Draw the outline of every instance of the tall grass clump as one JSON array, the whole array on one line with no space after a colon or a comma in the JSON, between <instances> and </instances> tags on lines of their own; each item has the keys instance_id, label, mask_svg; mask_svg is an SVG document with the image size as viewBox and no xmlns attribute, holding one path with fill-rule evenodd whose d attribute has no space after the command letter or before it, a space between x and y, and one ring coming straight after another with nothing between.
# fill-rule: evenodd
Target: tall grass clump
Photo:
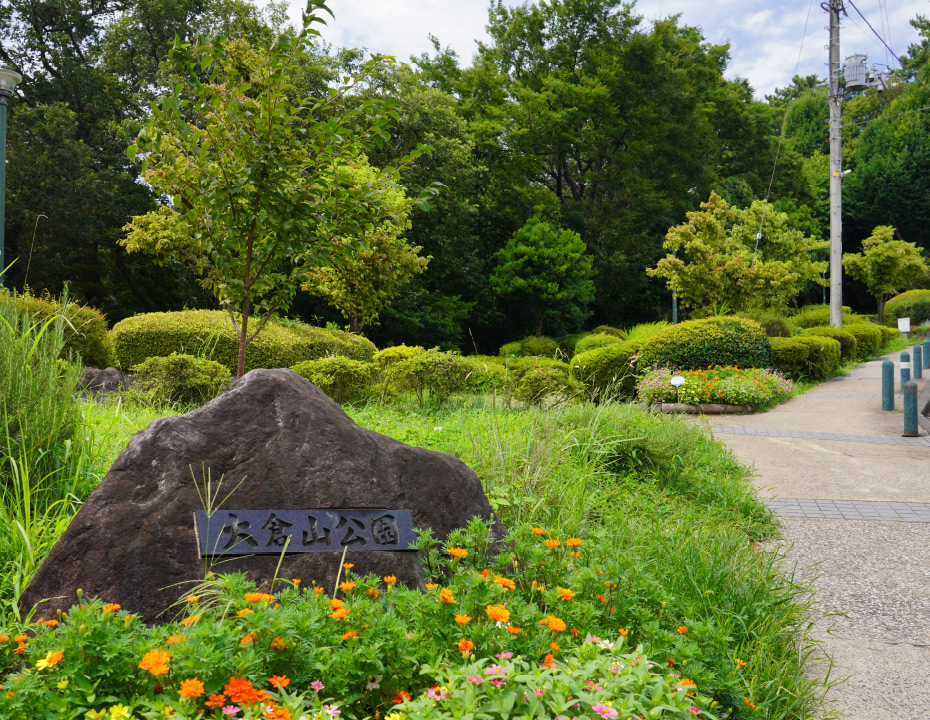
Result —
<instances>
[{"instance_id":1,"label":"tall grass clump","mask_svg":"<svg viewBox=\"0 0 930 720\"><path fill-rule=\"evenodd\" d=\"M16 602L23 588L80 505L80 500L89 492L87 472L90 439L85 436L80 404L73 393L80 371L80 365L60 359L66 340L68 302L65 297L61 313L39 321L19 310L14 302L0 302L0 524L5 530L0 536L0 613L16 612Z\"/></svg>"}]
</instances>

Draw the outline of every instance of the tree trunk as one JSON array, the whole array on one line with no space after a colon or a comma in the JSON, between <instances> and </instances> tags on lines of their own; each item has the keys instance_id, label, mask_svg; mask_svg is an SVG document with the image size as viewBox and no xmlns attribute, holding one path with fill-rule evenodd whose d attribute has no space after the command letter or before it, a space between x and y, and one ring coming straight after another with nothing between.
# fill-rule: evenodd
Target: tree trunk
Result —
<instances>
[{"instance_id":1,"label":"tree trunk","mask_svg":"<svg viewBox=\"0 0 930 720\"><path fill-rule=\"evenodd\" d=\"M541 336L542 332L544 317L544 312L535 310L532 310L535 316L537 321L535 331L535 336Z\"/></svg>"},{"instance_id":2,"label":"tree trunk","mask_svg":"<svg viewBox=\"0 0 930 720\"><path fill-rule=\"evenodd\" d=\"M240 322L240 327L239 346L237 368L237 378L241 378L244 373L245 356L248 339L247 333L250 307L248 295L246 295L243 301L242 310L242 314Z\"/></svg>"},{"instance_id":3,"label":"tree trunk","mask_svg":"<svg viewBox=\"0 0 930 720\"><path fill-rule=\"evenodd\" d=\"M884 325L884 315L885 295L878 296L878 302L877 315L879 325Z\"/></svg>"},{"instance_id":4,"label":"tree trunk","mask_svg":"<svg viewBox=\"0 0 930 720\"><path fill-rule=\"evenodd\" d=\"M361 333L362 323L360 319L356 318L351 318L350 321L349 329L351 333L359 334Z\"/></svg>"}]
</instances>

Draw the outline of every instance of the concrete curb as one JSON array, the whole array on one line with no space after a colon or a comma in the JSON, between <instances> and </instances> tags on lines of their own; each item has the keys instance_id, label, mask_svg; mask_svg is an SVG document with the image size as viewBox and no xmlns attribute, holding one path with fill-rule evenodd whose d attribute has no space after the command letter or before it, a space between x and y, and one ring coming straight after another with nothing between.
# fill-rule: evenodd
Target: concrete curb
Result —
<instances>
[{"instance_id":1,"label":"concrete curb","mask_svg":"<svg viewBox=\"0 0 930 720\"><path fill-rule=\"evenodd\" d=\"M696 405L680 403L661 403L654 406L659 412L690 414L748 414L753 412L753 407L745 405L721 404L702 404Z\"/></svg>"}]
</instances>

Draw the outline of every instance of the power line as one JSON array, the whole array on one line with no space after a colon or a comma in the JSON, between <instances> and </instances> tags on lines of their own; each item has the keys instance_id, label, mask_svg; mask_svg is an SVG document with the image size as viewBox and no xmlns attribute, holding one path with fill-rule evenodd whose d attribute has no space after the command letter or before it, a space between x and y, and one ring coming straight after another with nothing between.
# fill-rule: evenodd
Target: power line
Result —
<instances>
[{"instance_id":1,"label":"power line","mask_svg":"<svg viewBox=\"0 0 930 720\"><path fill-rule=\"evenodd\" d=\"M786 104L782 121L782 125L773 165L771 176L763 206L763 211L761 216L759 229L757 233L752 264L754 266L757 254L759 243L762 237L762 232L769 199L773 184L785 132L785 126L787 118L787 113L793 100L792 98ZM807 16L802 34L799 50L793 77L797 76L802 54L813 3L813 0L810 0Z\"/></svg>"},{"instance_id":2,"label":"power line","mask_svg":"<svg viewBox=\"0 0 930 720\"><path fill-rule=\"evenodd\" d=\"M852 0L846 0L849 4L866 24L876 37L898 62L902 69L904 69L904 63L901 59L892 49L888 44L876 30L858 8ZM920 78L919 75L915 73L914 77L925 89L929 89L927 87Z\"/></svg>"},{"instance_id":3,"label":"power line","mask_svg":"<svg viewBox=\"0 0 930 720\"><path fill-rule=\"evenodd\" d=\"M868 124L877 121L875 120L897 117L930 110L930 106L926 106L924 107L891 114L887 114L883 113L880 117L874 118L868 120L856 121L840 126L844 128L849 128Z\"/></svg>"}]
</instances>

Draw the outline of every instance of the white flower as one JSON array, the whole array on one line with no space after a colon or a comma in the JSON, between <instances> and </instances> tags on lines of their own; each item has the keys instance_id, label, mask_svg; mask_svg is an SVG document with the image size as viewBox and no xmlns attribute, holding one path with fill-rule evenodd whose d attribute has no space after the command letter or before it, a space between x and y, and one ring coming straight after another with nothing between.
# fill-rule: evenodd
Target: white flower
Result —
<instances>
[{"instance_id":1,"label":"white flower","mask_svg":"<svg viewBox=\"0 0 930 720\"><path fill-rule=\"evenodd\" d=\"M434 426L433 429L433 431L440 431L443 429L442 426Z\"/></svg>"},{"instance_id":2,"label":"white flower","mask_svg":"<svg viewBox=\"0 0 930 720\"><path fill-rule=\"evenodd\" d=\"M366 686L366 690L372 690L380 688L380 682L384 675L376 675L368 678Z\"/></svg>"}]
</instances>

